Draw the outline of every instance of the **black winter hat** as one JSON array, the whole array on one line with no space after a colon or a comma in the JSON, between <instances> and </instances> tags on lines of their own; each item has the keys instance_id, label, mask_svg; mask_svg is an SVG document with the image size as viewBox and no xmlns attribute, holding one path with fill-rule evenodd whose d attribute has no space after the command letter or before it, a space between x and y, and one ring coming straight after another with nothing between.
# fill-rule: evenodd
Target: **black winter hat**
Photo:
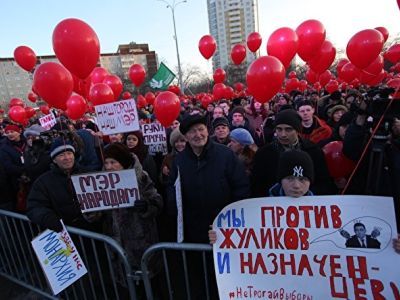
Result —
<instances>
[{"instance_id":1,"label":"black winter hat","mask_svg":"<svg viewBox=\"0 0 400 300\"><path fill-rule=\"evenodd\" d=\"M207 126L207 124L206 117L199 114L193 114L195 115L190 115L183 119L181 123L179 128L181 133L184 135L190 130L190 127L196 124L203 124Z\"/></svg>"},{"instance_id":2,"label":"black winter hat","mask_svg":"<svg viewBox=\"0 0 400 300\"><path fill-rule=\"evenodd\" d=\"M354 118L354 116L352 112L346 112L346 113L342 115L342 116L336 125L337 128L341 126L345 126L351 124Z\"/></svg>"},{"instance_id":3,"label":"black winter hat","mask_svg":"<svg viewBox=\"0 0 400 300\"><path fill-rule=\"evenodd\" d=\"M223 125L227 127L229 127L229 122L227 118L223 117L219 117L217 118L212 122L212 126L215 131L215 128L221 125Z\"/></svg>"},{"instance_id":4,"label":"black winter hat","mask_svg":"<svg viewBox=\"0 0 400 300\"><path fill-rule=\"evenodd\" d=\"M244 118L245 114L245 109L241 106L237 106L232 110L231 114L233 117L233 114L238 113L242 115Z\"/></svg>"},{"instance_id":5,"label":"black winter hat","mask_svg":"<svg viewBox=\"0 0 400 300\"><path fill-rule=\"evenodd\" d=\"M301 118L295 110L291 109L286 109L281 111L277 114L275 118L274 127L281 124L286 124L292 126L296 131L300 132L302 127L301 121L302 122Z\"/></svg>"},{"instance_id":6,"label":"black winter hat","mask_svg":"<svg viewBox=\"0 0 400 300\"><path fill-rule=\"evenodd\" d=\"M105 147L104 152L104 159L109 158L115 159L117 161L122 165L124 169L128 169L129 168L133 165L134 161L134 159L128 148L125 144L119 143L113 143Z\"/></svg>"},{"instance_id":7,"label":"black winter hat","mask_svg":"<svg viewBox=\"0 0 400 300\"><path fill-rule=\"evenodd\" d=\"M291 151L286 151L282 153L279 160L277 176L278 182L279 182L286 177L290 176L301 177L307 177L310 181L312 183L314 179L314 167L313 162L311 158L308 153L300 150L289 150Z\"/></svg>"}]
</instances>

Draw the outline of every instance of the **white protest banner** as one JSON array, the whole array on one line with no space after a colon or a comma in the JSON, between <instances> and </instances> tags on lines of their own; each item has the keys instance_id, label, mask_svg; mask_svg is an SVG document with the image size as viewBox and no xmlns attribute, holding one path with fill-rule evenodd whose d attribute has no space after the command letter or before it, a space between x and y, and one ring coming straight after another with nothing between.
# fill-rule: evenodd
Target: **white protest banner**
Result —
<instances>
[{"instance_id":1,"label":"white protest banner","mask_svg":"<svg viewBox=\"0 0 400 300\"><path fill-rule=\"evenodd\" d=\"M400 299L400 255L396 253L392 247L392 239L397 236L393 199L386 197L360 196L314 196L297 198L282 197L249 199L233 203L223 209L212 225L217 234L217 241L213 247L214 261L220 299Z\"/></svg>"},{"instance_id":2,"label":"white protest banner","mask_svg":"<svg viewBox=\"0 0 400 300\"><path fill-rule=\"evenodd\" d=\"M89 212L112 209L130 207L134 206L135 201L139 199L139 193L136 175L134 169L130 169L126 170L105 172L90 173L75 175L71 177L77 197L83 213Z\"/></svg>"},{"instance_id":3,"label":"white protest banner","mask_svg":"<svg viewBox=\"0 0 400 300\"><path fill-rule=\"evenodd\" d=\"M63 230L59 233L47 229L42 233L31 241L32 246L47 279L53 293L57 295L88 272L71 238L63 223Z\"/></svg>"},{"instance_id":4,"label":"white protest banner","mask_svg":"<svg viewBox=\"0 0 400 300\"><path fill-rule=\"evenodd\" d=\"M163 153L165 155L168 153L167 142L166 132L164 127L159 123L152 123L150 124L143 124L141 129L143 134L144 140L144 144L148 146L150 155L154 155L159 152Z\"/></svg>"},{"instance_id":5,"label":"white protest banner","mask_svg":"<svg viewBox=\"0 0 400 300\"><path fill-rule=\"evenodd\" d=\"M178 243L182 243L184 239L184 235L183 216L183 210L182 201L181 186L180 173L178 168L178 175L174 185L175 185L176 200L177 212L177 241Z\"/></svg>"},{"instance_id":6,"label":"white protest banner","mask_svg":"<svg viewBox=\"0 0 400 300\"><path fill-rule=\"evenodd\" d=\"M140 130L137 110L135 101L132 98L127 100L123 100L107 104L99 105L95 106L96 118L99 129L101 131L106 135Z\"/></svg>"},{"instance_id":7,"label":"white protest banner","mask_svg":"<svg viewBox=\"0 0 400 300\"><path fill-rule=\"evenodd\" d=\"M40 118L39 119L40 125L46 130L50 130L57 122L55 117L53 113L48 114Z\"/></svg>"}]
</instances>

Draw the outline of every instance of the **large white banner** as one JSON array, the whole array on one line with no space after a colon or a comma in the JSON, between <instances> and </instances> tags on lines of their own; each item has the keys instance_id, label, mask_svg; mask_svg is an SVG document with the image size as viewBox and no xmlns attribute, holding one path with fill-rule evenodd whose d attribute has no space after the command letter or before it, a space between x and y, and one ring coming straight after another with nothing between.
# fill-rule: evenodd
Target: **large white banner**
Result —
<instances>
[{"instance_id":1,"label":"large white banner","mask_svg":"<svg viewBox=\"0 0 400 300\"><path fill-rule=\"evenodd\" d=\"M71 177L77 197L83 213L89 212L112 209L130 207L134 206L135 201L140 197L136 175L134 169L127 169L127 170L104 172L90 173L75 175Z\"/></svg>"},{"instance_id":2,"label":"large white banner","mask_svg":"<svg viewBox=\"0 0 400 300\"><path fill-rule=\"evenodd\" d=\"M143 124L141 129L143 134L144 142L145 145L148 145L149 153L150 155L154 155L159 152L165 155L168 153L167 142L167 138L166 134L165 127L158 123L152 123L148 124Z\"/></svg>"},{"instance_id":3,"label":"large white banner","mask_svg":"<svg viewBox=\"0 0 400 300\"><path fill-rule=\"evenodd\" d=\"M140 130L137 110L135 101L132 99L127 100L123 100L107 104L99 105L95 106L96 118L99 129L101 131L106 135Z\"/></svg>"},{"instance_id":4,"label":"large white banner","mask_svg":"<svg viewBox=\"0 0 400 300\"><path fill-rule=\"evenodd\" d=\"M397 236L393 199L386 197L360 196L313 196L298 198L281 197L249 199L234 203L224 208L214 221L213 226L217 233L217 240L213 248L214 261L220 299L400 299L400 255L396 253L392 247L392 239Z\"/></svg>"},{"instance_id":5,"label":"large white banner","mask_svg":"<svg viewBox=\"0 0 400 300\"><path fill-rule=\"evenodd\" d=\"M87 273L87 270L71 238L63 224L63 228L62 232L58 233L48 229L31 241L32 246L54 295L58 294Z\"/></svg>"}]
</instances>

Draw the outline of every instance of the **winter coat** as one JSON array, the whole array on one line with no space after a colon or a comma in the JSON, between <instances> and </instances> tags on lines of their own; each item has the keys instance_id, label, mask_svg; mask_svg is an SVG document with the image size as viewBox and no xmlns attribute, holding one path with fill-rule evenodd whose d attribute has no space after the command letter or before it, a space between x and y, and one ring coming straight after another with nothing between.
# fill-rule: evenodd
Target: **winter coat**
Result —
<instances>
[{"instance_id":1,"label":"winter coat","mask_svg":"<svg viewBox=\"0 0 400 300\"><path fill-rule=\"evenodd\" d=\"M178 167L180 172L183 212L184 234L184 242L208 243L208 230L214 219L221 210L227 205L233 202L243 199L248 198L250 194L248 177L245 174L245 169L232 150L225 146L209 140L205 146L200 156L197 156L189 145L186 146L185 150L177 154L172 166L167 188L167 195L168 197L167 208L170 214L176 215L176 204L175 189L174 185L178 174Z\"/></svg>"},{"instance_id":2,"label":"winter coat","mask_svg":"<svg viewBox=\"0 0 400 300\"><path fill-rule=\"evenodd\" d=\"M79 160L79 164L83 167L88 171L96 171L101 170L102 164L97 154L96 149L96 143L95 138L89 131L84 129L76 130L76 134L82 139L84 145L84 149L81 149Z\"/></svg>"},{"instance_id":3,"label":"winter coat","mask_svg":"<svg viewBox=\"0 0 400 300\"><path fill-rule=\"evenodd\" d=\"M57 231L61 231L61 225L59 220L62 219L64 224L89 230L95 230L95 228L82 214L79 203L76 197L71 179L71 174L83 173L81 168L75 165L70 175L56 166L49 171L40 176L33 184L27 199L27 215L31 222L35 223L45 228Z\"/></svg>"},{"instance_id":4,"label":"winter coat","mask_svg":"<svg viewBox=\"0 0 400 300\"><path fill-rule=\"evenodd\" d=\"M153 183L148 174L144 171L137 157L135 157L134 169L137 178L140 200L147 201L147 209L144 211L138 211L135 207L127 208L115 209L105 212L105 220L104 233L115 239L124 249L128 257L130 264L134 270L139 270L140 266L141 258L145 250L153 244L158 243L158 237L156 220L156 216L161 212L163 205L162 199L155 188Z\"/></svg>"},{"instance_id":5,"label":"winter coat","mask_svg":"<svg viewBox=\"0 0 400 300\"><path fill-rule=\"evenodd\" d=\"M4 166L2 161L0 161L0 205L3 210L6 206L8 209L12 209L15 205L14 200L15 195L12 194L10 187L10 182L5 170Z\"/></svg>"},{"instance_id":6,"label":"winter coat","mask_svg":"<svg viewBox=\"0 0 400 300\"><path fill-rule=\"evenodd\" d=\"M300 136L304 139L311 141L313 143L317 144L321 141L328 138L332 135L332 128L324 121L315 116L313 116L313 125L309 128L307 128L303 127Z\"/></svg>"},{"instance_id":7,"label":"winter coat","mask_svg":"<svg viewBox=\"0 0 400 300\"><path fill-rule=\"evenodd\" d=\"M253 168L251 176L252 192L252 196L257 197L264 197L266 193L277 181L278 161L279 163L280 154L286 150L276 139L274 142L261 148L257 151L253 161ZM315 180L309 189L316 195L331 195L336 194L337 190L333 181L329 174L328 170L322 150L316 145L307 140L299 139L299 143L293 148L307 152L313 160Z\"/></svg>"}]
</instances>

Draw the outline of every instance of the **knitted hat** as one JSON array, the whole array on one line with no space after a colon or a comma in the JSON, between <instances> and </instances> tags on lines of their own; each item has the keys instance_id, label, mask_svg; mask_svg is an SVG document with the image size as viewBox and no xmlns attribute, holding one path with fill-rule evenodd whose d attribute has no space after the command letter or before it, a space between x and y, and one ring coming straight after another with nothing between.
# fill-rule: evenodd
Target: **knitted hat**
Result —
<instances>
[{"instance_id":1,"label":"knitted hat","mask_svg":"<svg viewBox=\"0 0 400 300\"><path fill-rule=\"evenodd\" d=\"M58 155L64 152L69 151L75 153L75 149L73 146L71 141L61 138L56 138L53 142L50 149L50 153L51 159L53 159Z\"/></svg>"},{"instance_id":2,"label":"knitted hat","mask_svg":"<svg viewBox=\"0 0 400 300\"><path fill-rule=\"evenodd\" d=\"M249 131L243 128L236 128L230 132L230 138L236 141L240 144L245 145L250 145L254 144L254 141Z\"/></svg>"},{"instance_id":3,"label":"knitted hat","mask_svg":"<svg viewBox=\"0 0 400 300\"><path fill-rule=\"evenodd\" d=\"M241 106L237 106L232 110L231 114L233 117L233 114L238 113L242 115L244 118L245 114L245 109Z\"/></svg>"},{"instance_id":4,"label":"knitted hat","mask_svg":"<svg viewBox=\"0 0 400 300\"><path fill-rule=\"evenodd\" d=\"M110 158L114 159L120 163L123 167L124 169L128 169L132 166L134 162L134 158L130 152L128 147L125 145L121 143L113 143L104 148L104 159Z\"/></svg>"},{"instance_id":5,"label":"knitted hat","mask_svg":"<svg viewBox=\"0 0 400 300\"><path fill-rule=\"evenodd\" d=\"M216 127L223 125L224 126L229 127L229 122L227 118L223 117L219 117L217 118L212 122L212 126L215 131Z\"/></svg>"},{"instance_id":6,"label":"knitted hat","mask_svg":"<svg viewBox=\"0 0 400 300\"><path fill-rule=\"evenodd\" d=\"M177 140L180 139L185 139L185 138L182 134L179 129L179 128L180 127L176 128L171 132L169 141L171 146L174 148L174 146Z\"/></svg>"},{"instance_id":7,"label":"knitted hat","mask_svg":"<svg viewBox=\"0 0 400 300\"><path fill-rule=\"evenodd\" d=\"M5 132L9 131L13 131L21 133L21 128L18 126L14 124L8 124L4 129Z\"/></svg>"},{"instance_id":8,"label":"knitted hat","mask_svg":"<svg viewBox=\"0 0 400 300\"><path fill-rule=\"evenodd\" d=\"M35 124L25 129L25 130L23 134L26 139L29 136L40 136L40 133L44 132L46 130L43 127L37 124Z\"/></svg>"},{"instance_id":9,"label":"knitted hat","mask_svg":"<svg viewBox=\"0 0 400 300\"><path fill-rule=\"evenodd\" d=\"M277 174L277 178L279 182L286 177L290 176L301 177L307 177L310 181L312 183L314 179L314 167L313 162L310 156L306 152L298 150L289 150L291 151L286 151L281 154L279 161Z\"/></svg>"},{"instance_id":10,"label":"knitted hat","mask_svg":"<svg viewBox=\"0 0 400 300\"><path fill-rule=\"evenodd\" d=\"M302 122L301 118L295 110L291 109L286 109L282 111L281 111L277 114L275 118L274 127L281 124L285 124L293 127L296 131L300 132L302 127L301 121Z\"/></svg>"},{"instance_id":11,"label":"knitted hat","mask_svg":"<svg viewBox=\"0 0 400 300\"><path fill-rule=\"evenodd\" d=\"M193 114L195 115L190 115L183 119L180 125L180 132L184 135L189 131L192 126L198 124L202 124L207 125L206 118L203 116L199 114Z\"/></svg>"},{"instance_id":12,"label":"knitted hat","mask_svg":"<svg viewBox=\"0 0 400 300\"><path fill-rule=\"evenodd\" d=\"M347 113L348 109L346 106L342 105L336 105L334 106L333 107L329 109L327 113L330 118L331 118L336 111L342 110Z\"/></svg>"},{"instance_id":13,"label":"knitted hat","mask_svg":"<svg viewBox=\"0 0 400 300\"><path fill-rule=\"evenodd\" d=\"M337 101L341 99L342 95L341 92L337 91L334 91L330 96L329 95L330 99Z\"/></svg>"}]
</instances>

